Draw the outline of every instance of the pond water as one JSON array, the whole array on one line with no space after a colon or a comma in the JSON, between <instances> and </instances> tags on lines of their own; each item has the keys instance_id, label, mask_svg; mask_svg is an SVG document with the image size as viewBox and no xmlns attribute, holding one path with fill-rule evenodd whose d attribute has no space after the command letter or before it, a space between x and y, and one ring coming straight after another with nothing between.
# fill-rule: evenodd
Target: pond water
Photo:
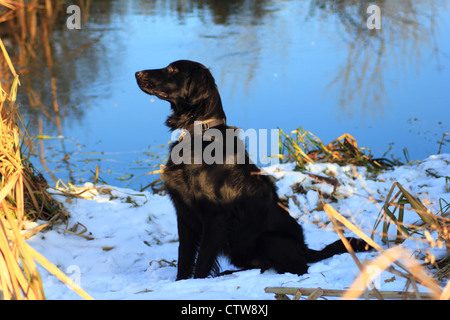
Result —
<instances>
[{"instance_id":1,"label":"pond water","mask_svg":"<svg viewBox=\"0 0 450 320\"><path fill-rule=\"evenodd\" d=\"M93 1L79 29L69 30L64 23L68 16L61 17L61 23L54 29L51 40L51 66L39 51L35 60L29 62L21 90L21 109L32 135L40 136L36 143L45 158L45 165L56 178L77 183L90 181L98 164L100 178L109 184L139 189L160 176L143 174L158 169L153 166L165 162L170 134L164 123L169 113L169 104L143 93L136 85L134 73L139 70L165 67L173 60L186 59L198 61L209 67L216 80L229 124L246 129L279 128L287 133L300 127L311 132L327 144L346 132L356 138L359 146L370 148L375 157L381 157L390 148L387 158L394 157L404 161L404 147L410 159L422 159L437 152L443 134L450 131L450 7L446 1L380 1L381 29L369 29L367 7L377 1L327 1L323 0L285 1L236 0L230 1L187 0L183 1L117 1ZM30 107L29 98L30 89L41 100L41 107ZM42 163L35 157L31 160L40 171L46 172ZM60 116L55 116L54 108L55 94ZM450 152L448 143L442 147L442 152Z\"/></svg>"}]
</instances>

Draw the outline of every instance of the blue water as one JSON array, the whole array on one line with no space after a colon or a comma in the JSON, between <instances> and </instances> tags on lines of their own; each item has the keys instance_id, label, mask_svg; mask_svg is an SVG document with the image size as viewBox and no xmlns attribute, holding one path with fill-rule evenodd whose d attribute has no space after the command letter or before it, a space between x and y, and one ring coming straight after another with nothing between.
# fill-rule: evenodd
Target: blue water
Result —
<instances>
[{"instance_id":1,"label":"blue water","mask_svg":"<svg viewBox=\"0 0 450 320\"><path fill-rule=\"evenodd\" d=\"M142 69L161 68L178 59L196 60L209 67L217 82L229 124L246 129L279 128L286 132L300 127L313 133L327 144L346 132L355 137L359 146L370 148L375 157L380 157L392 146L386 157L404 158L405 147L410 160L421 159L437 152L443 133L450 131L450 9L446 1L422 1L414 4L402 0L381 6L381 29L369 31L365 25L368 15L350 1L342 8L335 8L334 2L314 1L233 1L231 5L213 5L214 1L94 1L87 21L82 21L81 30L69 30L62 25L53 35L52 46L56 69L59 102L63 111L61 132L41 114L24 112L31 123L31 132L37 133L37 116L43 117L44 134L55 137L61 134L65 139L43 139L47 165L58 178L78 183L90 180L96 165L100 167L100 177L109 184L139 188L149 183L160 175L142 175L154 169L154 165L165 162L170 133L163 123L169 113L169 104L144 94L135 84L134 73ZM33 76L42 77L44 65L37 65ZM441 152L450 152L450 146L447 142ZM34 160L35 166L44 171L38 161Z\"/></svg>"}]
</instances>

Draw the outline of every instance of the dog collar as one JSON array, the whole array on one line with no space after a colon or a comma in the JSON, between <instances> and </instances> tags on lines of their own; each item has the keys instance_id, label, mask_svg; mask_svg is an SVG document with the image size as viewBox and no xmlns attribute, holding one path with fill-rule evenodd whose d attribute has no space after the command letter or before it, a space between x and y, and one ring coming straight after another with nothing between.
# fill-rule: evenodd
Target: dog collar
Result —
<instances>
[{"instance_id":1,"label":"dog collar","mask_svg":"<svg viewBox=\"0 0 450 320\"><path fill-rule=\"evenodd\" d=\"M190 124L187 128L183 128L180 136L179 139L181 141L185 135L186 135L188 131L191 135L195 133L195 128L200 128L202 133L210 129L211 128L224 124L226 124L226 120L227 119L224 118L220 119L211 119L200 121L196 121L192 124Z\"/></svg>"}]
</instances>

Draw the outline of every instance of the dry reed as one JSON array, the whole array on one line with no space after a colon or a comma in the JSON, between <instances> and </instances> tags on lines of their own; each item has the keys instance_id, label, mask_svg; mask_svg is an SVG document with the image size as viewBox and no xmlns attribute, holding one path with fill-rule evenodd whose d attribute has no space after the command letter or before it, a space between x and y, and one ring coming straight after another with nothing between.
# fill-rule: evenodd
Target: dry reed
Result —
<instances>
[{"instance_id":1,"label":"dry reed","mask_svg":"<svg viewBox=\"0 0 450 320\"><path fill-rule=\"evenodd\" d=\"M370 149L358 147L356 139L347 133L342 135L330 143L326 145L317 137L314 134L300 127L292 132L288 135L280 129L280 157L283 162L295 162L299 168L303 170L306 164L320 162L329 162L344 165L352 164L358 166L364 166L371 170L385 169L402 163L396 161L392 161L385 158L374 158L370 153Z\"/></svg>"},{"instance_id":2,"label":"dry reed","mask_svg":"<svg viewBox=\"0 0 450 320\"><path fill-rule=\"evenodd\" d=\"M265 288L265 293L274 293L277 300L290 300L287 295L294 295L293 300L298 300L303 296L308 296L307 300L317 299L321 297L339 297L342 299L375 298L380 299L409 299L422 300L426 299L445 300L450 300L450 282L447 278L447 284L441 289L436 280L412 255L410 251L403 247L398 245L385 250L362 231L328 204L323 204L324 209L333 224L334 228L338 234L360 270L359 274L354 281L350 288L342 290L315 288L269 287ZM376 259L367 263L361 263L356 256L347 241L342 232L342 226L356 234L380 254ZM372 281L384 271L388 271L397 276L405 278L407 285L404 291L381 291L376 289ZM430 291L425 293L418 290L418 283L426 288ZM408 291L411 285L413 291Z\"/></svg>"},{"instance_id":3,"label":"dry reed","mask_svg":"<svg viewBox=\"0 0 450 320\"><path fill-rule=\"evenodd\" d=\"M373 228L372 238L368 237L362 233L355 226L347 225L350 227L373 247L381 251L381 247L372 241L373 235L379 224L382 223L382 241L389 246L391 243L400 244L406 239L416 234L420 234L431 246L446 247L449 254L444 258L438 261L434 261L434 257L426 251L425 262L436 267L436 278L442 280L450 277L450 220L448 216L450 212L450 205L440 198L441 210L434 215L420 200L409 192L400 183L394 183L388 194ZM359 148L355 139L350 134L345 134L326 145L312 133L300 127L288 135L280 130L280 158L286 162L295 162L300 170L305 170L305 166L310 163L323 162L329 162L341 165L348 165L363 166L371 170L387 169L394 166L403 164L396 160L391 161L384 158L374 159L368 148ZM406 224L403 219L407 211L411 211L418 215L419 221L413 224ZM398 230L394 240L388 232L390 226L394 226ZM450 134L444 133L439 148L440 153L445 137ZM437 241L431 239L430 233L438 234ZM327 214L332 211L330 205L325 205L324 209L328 210ZM447 183L446 190L450 190ZM329 218L333 222L333 215ZM445 177L448 183L450 178ZM361 269L362 265L356 262Z\"/></svg>"},{"instance_id":4,"label":"dry reed","mask_svg":"<svg viewBox=\"0 0 450 320\"><path fill-rule=\"evenodd\" d=\"M380 222L383 221L382 242L388 245L392 242L396 244L402 243L405 239L410 237L413 233L423 232L426 237L431 231L436 231L438 235L437 245L442 246L446 243L450 249L450 235L448 231L450 227L450 219L446 218L447 212L441 210L440 214L433 214L429 209L425 207L420 200L409 192L399 183L394 183L391 188L387 196L384 204L374 226L372 236ZM406 224L404 221L405 210L415 212L419 218L419 222L412 224ZM394 240L389 239L388 230L392 223L397 229L397 234ZM392 197L397 187L400 190Z\"/></svg>"},{"instance_id":5,"label":"dry reed","mask_svg":"<svg viewBox=\"0 0 450 320\"><path fill-rule=\"evenodd\" d=\"M29 219L44 219L52 221L58 218L65 218L64 212L46 191L46 181L40 177L35 177L34 173L26 159L23 159L21 151L22 140L17 122L20 118L15 101L19 84L19 78L4 47L2 40L0 38L0 45L5 61L14 79L8 93L0 86L0 229L0 299L46 299L37 266L38 263L84 298L88 299L92 298L63 273L29 245L25 242L24 230Z\"/></svg>"},{"instance_id":6,"label":"dry reed","mask_svg":"<svg viewBox=\"0 0 450 320\"><path fill-rule=\"evenodd\" d=\"M334 225L336 230L340 229L335 220L339 221L342 224L357 235L375 249L381 253L379 257L369 264L361 268L360 274L354 282L349 291L341 297L345 299L352 299L357 298L362 295L367 288L374 276L373 272L374 268L379 273L385 270L392 272L407 279L408 283L412 284L416 296L421 297L417 289L416 282L426 287L430 290L430 297L434 299L449 299L450 281L445 285L444 291L440 289L435 280L415 259L411 257L411 252L400 246L395 246L387 250L385 250L377 244L359 228L355 226L328 204L324 204L324 210L330 218ZM403 270L401 272L397 270L391 265L395 264ZM356 255L351 256L357 261ZM358 260L357 265L363 266ZM367 270L371 270L370 274Z\"/></svg>"}]
</instances>

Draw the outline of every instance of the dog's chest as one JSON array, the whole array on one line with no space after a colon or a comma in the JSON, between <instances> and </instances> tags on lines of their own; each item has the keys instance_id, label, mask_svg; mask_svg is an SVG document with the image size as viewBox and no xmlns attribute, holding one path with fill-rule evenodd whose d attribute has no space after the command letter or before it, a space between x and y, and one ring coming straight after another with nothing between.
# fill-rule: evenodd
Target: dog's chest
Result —
<instances>
[{"instance_id":1,"label":"dog's chest","mask_svg":"<svg viewBox=\"0 0 450 320\"><path fill-rule=\"evenodd\" d=\"M162 174L162 178L167 188L173 189L188 188L188 184L185 178L185 172L181 166L168 163L165 168Z\"/></svg>"},{"instance_id":2,"label":"dog's chest","mask_svg":"<svg viewBox=\"0 0 450 320\"><path fill-rule=\"evenodd\" d=\"M196 184L198 175L197 170L193 170L192 165L178 165L174 164L169 161L162 175L163 182L169 194L173 193L177 193L184 196L182 198L187 198L194 199L199 188L200 187Z\"/></svg>"}]
</instances>

